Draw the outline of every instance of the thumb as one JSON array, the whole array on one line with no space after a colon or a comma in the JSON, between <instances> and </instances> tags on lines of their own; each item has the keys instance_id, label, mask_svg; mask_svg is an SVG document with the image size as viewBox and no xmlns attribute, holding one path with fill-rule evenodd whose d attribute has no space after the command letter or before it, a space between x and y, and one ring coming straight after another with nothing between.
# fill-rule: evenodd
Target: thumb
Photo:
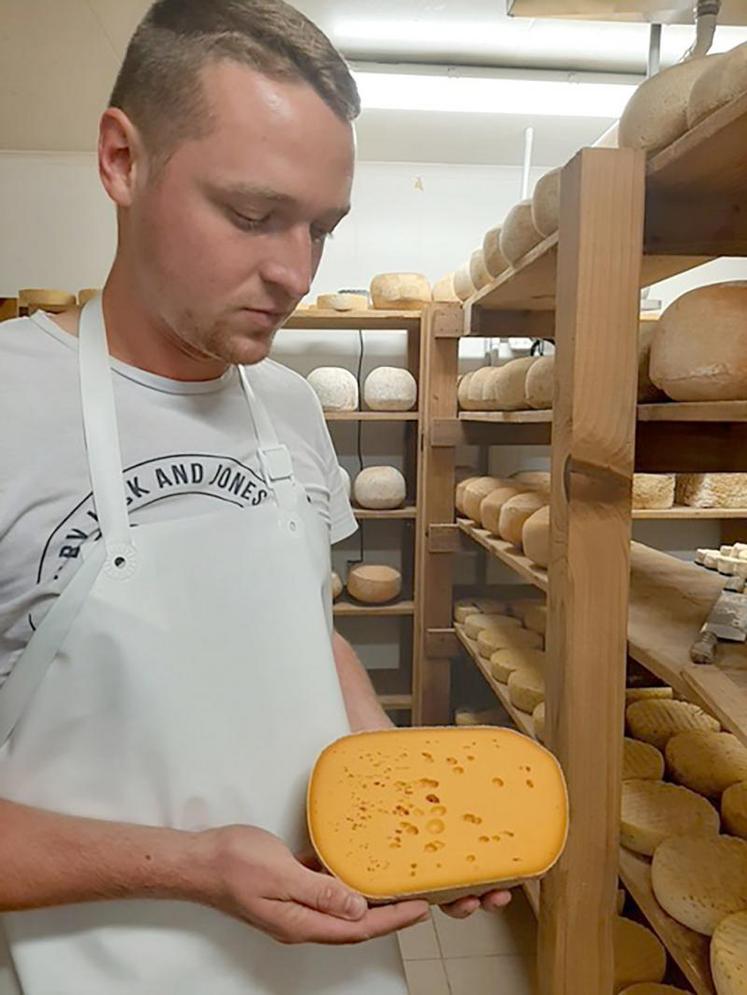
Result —
<instances>
[{"instance_id":1,"label":"thumb","mask_svg":"<svg viewBox=\"0 0 747 995\"><path fill-rule=\"evenodd\" d=\"M317 911L343 919L354 921L360 920L368 911L368 904L364 898L329 875L314 872L298 864L298 872L290 883L290 899Z\"/></svg>"}]
</instances>

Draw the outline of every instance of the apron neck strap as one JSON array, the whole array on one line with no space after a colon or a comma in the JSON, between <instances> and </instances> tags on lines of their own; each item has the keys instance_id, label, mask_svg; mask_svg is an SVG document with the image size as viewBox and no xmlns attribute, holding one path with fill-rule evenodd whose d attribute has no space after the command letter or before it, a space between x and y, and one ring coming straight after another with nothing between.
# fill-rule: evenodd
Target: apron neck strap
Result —
<instances>
[{"instance_id":1,"label":"apron neck strap","mask_svg":"<svg viewBox=\"0 0 747 995\"><path fill-rule=\"evenodd\" d=\"M265 406L256 394L250 382L251 377L248 369L240 365L239 370L240 380L254 425L258 446L258 457L266 483L272 491L280 509L291 513L296 507L297 498L292 461L287 447L279 442L278 437Z\"/></svg>"}]
</instances>

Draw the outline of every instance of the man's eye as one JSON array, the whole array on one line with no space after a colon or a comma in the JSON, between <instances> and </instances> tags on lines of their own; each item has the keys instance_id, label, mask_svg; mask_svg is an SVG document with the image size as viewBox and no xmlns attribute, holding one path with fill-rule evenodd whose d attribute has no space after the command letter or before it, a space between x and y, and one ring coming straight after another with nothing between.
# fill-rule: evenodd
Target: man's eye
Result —
<instances>
[{"instance_id":1,"label":"man's eye","mask_svg":"<svg viewBox=\"0 0 747 995\"><path fill-rule=\"evenodd\" d=\"M231 221L240 231L251 232L257 231L265 224L268 219L267 217L257 218L253 218L242 214L229 207L229 216Z\"/></svg>"}]
</instances>

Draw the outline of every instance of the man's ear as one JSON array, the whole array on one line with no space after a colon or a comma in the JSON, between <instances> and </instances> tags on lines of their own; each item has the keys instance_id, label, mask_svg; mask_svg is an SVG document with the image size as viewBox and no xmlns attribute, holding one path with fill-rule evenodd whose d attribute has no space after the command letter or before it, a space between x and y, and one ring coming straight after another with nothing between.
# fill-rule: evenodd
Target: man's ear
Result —
<instances>
[{"instance_id":1,"label":"man's ear","mask_svg":"<svg viewBox=\"0 0 747 995\"><path fill-rule=\"evenodd\" d=\"M125 208L131 205L135 189L146 167L145 151L140 134L129 118L121 109L110 107L103 113L99 128L98 155L99 172L104 188L111 199L118 207Z\"/></svg>"}]
</instances>

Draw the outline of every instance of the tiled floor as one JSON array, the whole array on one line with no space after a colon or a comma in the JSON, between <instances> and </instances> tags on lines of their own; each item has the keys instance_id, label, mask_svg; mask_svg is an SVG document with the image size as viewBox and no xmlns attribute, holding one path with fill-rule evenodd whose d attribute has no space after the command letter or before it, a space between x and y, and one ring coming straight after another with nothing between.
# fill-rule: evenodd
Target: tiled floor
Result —
<instances>
[{"instance_id":1,"label":"tiled floor","mask_svg":"<svg viewBox=\"0 0 747 995\"><path fill-rule=\"evenodd\" d=\"M514 891L512 904L504 912L492 914L478 912L468 920L454 921L435 909L431 921L400 933L400 945L409 984L410 995L534 995L533 977L536 940L536 921L521 891Z\"/></svg>"}]
</instances>

